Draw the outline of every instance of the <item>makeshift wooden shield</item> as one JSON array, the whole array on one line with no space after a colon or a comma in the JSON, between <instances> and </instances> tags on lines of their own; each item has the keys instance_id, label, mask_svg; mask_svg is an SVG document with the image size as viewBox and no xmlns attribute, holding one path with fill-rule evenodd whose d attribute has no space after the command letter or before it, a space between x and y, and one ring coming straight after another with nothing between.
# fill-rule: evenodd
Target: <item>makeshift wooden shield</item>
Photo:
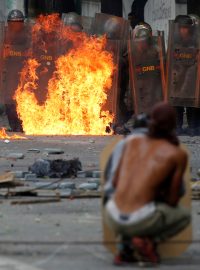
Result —
<instances>
[{"instance_id":1,"label":"makeshift wooden shield","mask_svg":"<svg viewBox=\"0 0 200 270\"><path fill-rule=\"evenodd\" d=\"M160 244L159 249L159 253L162 258L174 258L182 255L186 251L189 246L192 239L192 225L190 224L187 228L180 233L174 237L170 239L165 243ZM110 229L105 222L104 213L103 216L103 241L107 249L114 254L116 253L116 244L114 244L117 240L114 234ZM108 160L113 150L118 142L124 138L121 136L117 136L103 151L100 158L100 166L102 171L104 171ZM184 197L182 198L181 203L183 206L190 209L191 207L191 190L190 181L191 179L189 162L185 174L184 179L186 188L186 192ZM102 173L102 184L104 185L105 180ZM183 148L186 149L186 147L182 145Z\"/></svg>"}]
</instances>

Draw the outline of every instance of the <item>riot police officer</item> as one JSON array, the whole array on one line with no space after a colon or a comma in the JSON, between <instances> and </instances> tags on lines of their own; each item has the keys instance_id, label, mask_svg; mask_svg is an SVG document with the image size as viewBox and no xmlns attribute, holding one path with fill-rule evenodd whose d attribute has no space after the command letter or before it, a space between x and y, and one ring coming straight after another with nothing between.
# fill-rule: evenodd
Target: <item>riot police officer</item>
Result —
<instances>
[{"instance_id":1,"label":"riot police officer","mask_svg":"<svg viewBox=\"0 0 200 270\"><path fill-rule=\"evenodd\" d=\"M195 24L194 22L194 18L191 17L186 15L180 15L175 18L175 23L177 23L179 27L179 36L175 42L175 43L177 50L180 48L196 48L197 46L197 40L196 36L192 34L192 28ZM186 134L192 136L197 135L199 134L197 122L198 122L198 118L197 113L198 109L191 107L186 107L186 114L187 118L188 126L187 130L184 131L183 128L184 110L184 106L175 106L176 111L177 115L177 130L179 135ZM177 68L175 64L175 70L179 76L180 85L178 90L184 92L184 88L187 89L196 87L194 86L196 85L192 85L192 78L188 76L185 76L190 72L195 73L195 66L189 65L186 63L187 64L183 64L181 69L177 65Z\"/></svg>"},{"instance_id":2,"label":"riot police officer","mask_svg":"<svg viewBox=\"0 0 200 270\"><path fill-rule=\"evenodd\" d=\"M22 69L24 64L24 60L27 59L29 50L30 49L30 45L28 41L28 33L31 31L28 31L24 23L25 18L22 12L16 9L11 11L8 15L7 20L8 25L6 29L5 39L4 46L4 74L3 85L4 83L3 92L4 100L9 123L10 126L13 131L22 131L22 127L21 122L18 117L16 109L16 103L14 100L14 95L19 83L20 73Z\"/></svg>"},{"instance_id":3,"label":"riot police officer","mask_svg":"<svg viewBox=\"0 0 200 270\"><path fill-rule=\"evenodd\" d=\"M163 51L163 49L158 41L162 36L153 36L151 26L143 24L138 24L133 31L132 36L130 47L130 63L131 67L130 80L132 91L134 97L134 101L135 109L136 114L141 113L148 113L154 104L163 100L163 93L164 87L162 79L164 76L163 63L161 66L161 61L162 61L160 56Z\"/></svg>"}]
</instances>

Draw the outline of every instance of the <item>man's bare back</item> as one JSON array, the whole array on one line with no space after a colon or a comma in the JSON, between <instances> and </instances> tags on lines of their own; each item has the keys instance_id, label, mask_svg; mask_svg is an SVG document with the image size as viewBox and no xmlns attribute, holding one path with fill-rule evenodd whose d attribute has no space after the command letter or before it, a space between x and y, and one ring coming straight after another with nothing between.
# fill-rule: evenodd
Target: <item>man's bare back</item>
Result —
<instances>
[{"instance_id":1,"label":"man's bare back","mask_svg":"<svg viewBox=\"0 0 200 270\"><path fill-rule=\"evenodd\" d=\"M183 176L187 163L187 153L179 147L174 145L163 139L154 139L147 136L142 136L134 138L127 142L119 167L117 171L115 180L116 188L114 199L120 211L127 214L131 213L148 203L156 200L162 190L162 186L165 185L165 194L163 195L166 203L173 206L177 204L179 200L179 193L183 178Z\"/></svg>"}]
</instances>

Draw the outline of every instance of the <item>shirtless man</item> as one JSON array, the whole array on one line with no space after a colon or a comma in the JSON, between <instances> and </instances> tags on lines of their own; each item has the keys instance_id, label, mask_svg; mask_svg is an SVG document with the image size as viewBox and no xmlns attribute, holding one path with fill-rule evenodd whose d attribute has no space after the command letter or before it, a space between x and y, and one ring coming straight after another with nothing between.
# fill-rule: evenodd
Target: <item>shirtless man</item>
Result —
<instances>
[{"instance_id":1,"label":"shirtless man","mask_svg":"<svg viewBox=\"0 0 200 270\"><path fill-rule=\"evenodd\" d=\"M181 190L183 186L183 177L187 164L187 153L179 147L179 141L175 134L176 126L176 114L173 108L165 103L159 103L153 109L150 116L149 131L147 135L130 136L127 140L123 150L120 163L113 179L114 194L106 204L105 209L105 214L106 222L115 233L123 237L131 239L132 244L143 257L153 263L158 263L159 260L154 243L163 241L184 229L190 223L190 215L188 210L184 209L178 205L180 198L182 194ZM119 253L115 260L116 263L123 261Z\"/></svg>"}]
</instances>

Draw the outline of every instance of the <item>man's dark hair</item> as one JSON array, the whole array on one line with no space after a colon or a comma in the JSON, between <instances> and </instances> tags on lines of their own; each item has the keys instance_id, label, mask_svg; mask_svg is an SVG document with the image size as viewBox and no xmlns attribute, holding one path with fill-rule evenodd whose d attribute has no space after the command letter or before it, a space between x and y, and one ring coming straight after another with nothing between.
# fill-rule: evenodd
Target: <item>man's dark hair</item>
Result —
<instances>
[{"instance_id":1,"label":"man's dark hair","mask_svg":"<svg viewBox=\"0 0 200 270\"><path fill-rule=\"evenodd\" d=\"M150 114L149 129L148 136L152 138L165 139L171 143L175 145L179 145L179 140L176 134L176 113L173 107L168 104L169 103L162 102L161 103L157 103L152 109L151 113Z\"/></svg>"}]
</instances>

